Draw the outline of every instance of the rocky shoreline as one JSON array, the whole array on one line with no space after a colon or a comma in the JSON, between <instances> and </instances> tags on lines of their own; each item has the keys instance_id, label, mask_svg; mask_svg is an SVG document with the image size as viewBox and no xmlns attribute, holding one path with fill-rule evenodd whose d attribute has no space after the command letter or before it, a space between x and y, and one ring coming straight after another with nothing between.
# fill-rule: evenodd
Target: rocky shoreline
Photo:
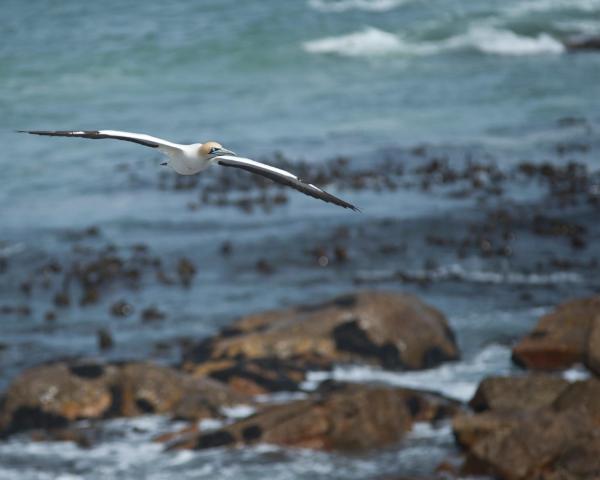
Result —
<instances>
[{"instance_id":1,"label":"rocky shoreline","mask_svg":"<svg viewBox=\"0 0 600 480\"><path fill-rule=\"evenodd\" d=\"M179 365L163 366L148 362L102 362L86 359L53 362L28 369L15 378L0 400L0 436L29 435L32 440L74 441L82 447L92 448L106 418L158 414L185 421L188 426L155 436L166 450L195 449L250 445L258 443L332 451L361 452L397 445L416 422L451 422L459 452L438 467L439 478L456 478L463 475L489 475L504 479L592 479L600 476L600 382L598 376L600 301L597 297L568 301L541 318L537 327L513 347L513 361L528 369L517 376L484 378L468 405L429 391L371 383L355 384L325 380L315 390L302 388L307 372L343 364L367 364L390 370L422 369L457 360L460 354L444 315L412 295L375 291L358 291L321 303L245 316L217 334L188 347ZM586 364L590 378L569 382L559 372L575 363ZM296 391L300 397L282 402L268 396L280 391ZM225 412L236 407L239 413L232 417Z\"/></svg>"}]
</instances>

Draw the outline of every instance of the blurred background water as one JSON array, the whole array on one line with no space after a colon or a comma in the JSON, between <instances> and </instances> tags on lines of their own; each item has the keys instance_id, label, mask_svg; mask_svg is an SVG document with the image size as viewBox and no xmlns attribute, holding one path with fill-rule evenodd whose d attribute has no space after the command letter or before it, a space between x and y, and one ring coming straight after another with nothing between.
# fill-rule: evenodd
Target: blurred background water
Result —
<instances>
[{"instance_id":1,"label":"blurred background water","mask_svg":"<svg viewBox=\"0 0 600 480\"><path fill-rule=\"evenodd\" d=\"M358 216L292 192L289 203L269 214L259 211L249 215L234 208L186 208L190 192L158 189L159 156L153 150L122 142L44 138L15 134L16 129L113 129L147 133L184 143L215 139L242 155L267 159L276 153L315 164L343 154L359 165L371 166L389 150L400 151L425 144L451 158L468 154L487 156L502 166L554 158L557 142L583 142L586 146L574 159L597 168L600 143L600 54L569 54L562 43L576 36L600 34L600 0L516 0L475 2L468 0L302 0L137 2L109 0L102 2L3 0L0 22L0 253L10 267L0 278L1 304L29 303L32 314L1 316L0 388L24 367L59 356L97 354L95 333L100 326L111 328L116 347L103 355L113 358L147 358L176 361L177 351L155 353L155 342L204 337L243 313L320 299L356 288L356 278L383 278L375 286L414 291L448 315L463 350L464 360L453 367L418 375L397 373L394 382L436 388L461 399L468 398L481 376L511 370L508 344L559 299L598 288L585 273L542 277L505 277L485 277L488 273L518 270L540 252L527 245L522 256L490 265L472 257L460 262L446 252L434 258L444 268L467 279L459 285L440 284L427 290L386 279L386 269L395 266L417 272L430 252L419 235L429 231L459 234L481 211L476 204L403 189L385 196L330 188L365 211ZM419 472L439 442L447 450L452 443L448 429L414 440L414 447L351 460L352 469L342 468L348 459L322 454L255 451L168 455L153 447L129 450L121 440L93 453L13 441L0 445L0 473L7 478L133 478L142 474L149 478L229 478L263 478L268 470L273 478L363 478L380 473ZM36 264L49 259L69 259L74 245L69 234L96 225L100 233L84 241L91 248L112 244L123 250L141 242L167 261L187 256L199 269L191 289L169 289L148 278L138 290L109 292L107 303L61 310L51 325L44 319L53 291L28 298L17 288ZM346 245L353 262L321 268L307 259L306 249L330 242L332 230L350 229ZM169 314L166 322L148 327L135 316L117 321L108 317L107 304L124 296L137 307L156 305ZM384 238L407 247L411 254L394 259L394 265L370 246ZM513 199L540 202L539 192L530 186L512 191ZM267 258L275 268L274 275L260 275L254 267L258 258ZM524 286L538 288L533 302L513 301ZM232 243L234 255L226 260L217 254L224 240ZM374 372L345 371L340 376L367 378ZM145 464L150 458L157 467L148 472Z\"/></svg>"}]
</instances>

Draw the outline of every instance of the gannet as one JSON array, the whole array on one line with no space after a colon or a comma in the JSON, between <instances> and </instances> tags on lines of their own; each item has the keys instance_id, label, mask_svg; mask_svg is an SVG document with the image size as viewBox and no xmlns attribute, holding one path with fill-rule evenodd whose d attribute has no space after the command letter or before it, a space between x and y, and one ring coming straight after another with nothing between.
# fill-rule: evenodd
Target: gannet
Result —
<instances>
[{"instance_id":1,"label":"gannet","mask_svg":"<svg viewBox=\"0 0 600 480\"><path fill-rule=\"evenodd\" d=\"M214 141L208 141L203 143L179 144L144 134L110 130L82 131L33 131L19 130L18 132L38 135L72 137L95 139L114 139L131 142L157 149L168 157L167 161L160 164L171 167L177 173L183 175L194 175L206 169L213 164L242 169L268 178L276 182L293 188L309 196L346 208L359 211L357 207L311 184L304 182L296 176L288 171L249 159L241 157Z\"/></svg>"}]
</instances>

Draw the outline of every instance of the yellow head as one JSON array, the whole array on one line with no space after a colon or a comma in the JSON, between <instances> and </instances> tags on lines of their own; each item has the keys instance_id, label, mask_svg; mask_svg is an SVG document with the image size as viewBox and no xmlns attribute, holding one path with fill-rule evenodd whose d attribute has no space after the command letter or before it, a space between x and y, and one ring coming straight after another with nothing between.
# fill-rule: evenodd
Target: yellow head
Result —
<instances>
[{"instance_id":1,"label":"yellow head","mask_svg":"<svg viewBox=\"0 0 600 480\"><path fill-rule=\"evenodd\" d=\"M219 143L215 142L206 142L198 149L198 153L203 156L206 157L214 156L218 152L223 150L223 146Z\"/></svg>"}]
</instances>

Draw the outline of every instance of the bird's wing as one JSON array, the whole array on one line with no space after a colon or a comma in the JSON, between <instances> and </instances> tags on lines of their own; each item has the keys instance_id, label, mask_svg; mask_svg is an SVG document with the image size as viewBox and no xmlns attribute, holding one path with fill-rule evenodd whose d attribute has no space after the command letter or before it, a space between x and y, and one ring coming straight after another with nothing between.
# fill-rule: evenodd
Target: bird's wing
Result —
<instances>
[{"instance_id":1,"label":"bird's wing","mask_svg":"<svg viewBox=\"0 0 600 480\"><path fill-rule=\"evenodd\" d=\"M355 211L359 211L359 209L353 205L311 184L305 183L296 176L291 173L284 170L261 163L250 159L234 156L224 155L215 158L215 162L220 165L242 169L268 178L276 182L293 188L307 195L345 208L349 208Z\"/></svg>"},{"instance_id":2,"label":"bird's wing","mask_svg":"<svg viewBox=\"0 0 600 480\"><path fill-rule=\"evenodd\" d=\"M165 153L171 153L176 150L181 151L181 145L148 135L121 131L107 130L97 130L93 131L18 131L21 133L26 133L38 135L53 136L74 137L94 139L116 139L136 143L153 148L157 148Z\"/></svg>"}]
</instances>

